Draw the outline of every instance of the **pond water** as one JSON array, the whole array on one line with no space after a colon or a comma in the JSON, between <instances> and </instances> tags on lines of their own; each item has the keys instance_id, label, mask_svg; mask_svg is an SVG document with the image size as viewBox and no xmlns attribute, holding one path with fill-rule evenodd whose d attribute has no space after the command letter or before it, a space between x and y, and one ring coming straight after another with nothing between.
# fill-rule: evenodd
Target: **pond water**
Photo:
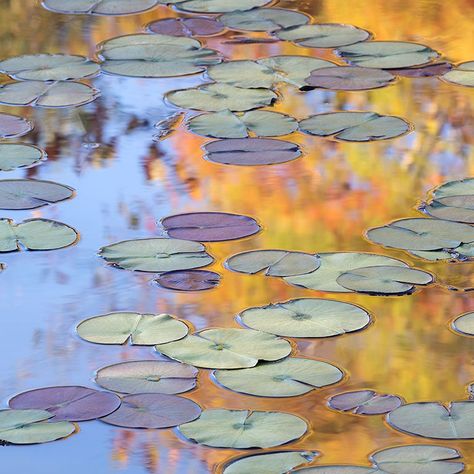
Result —
<instances>
[{"instance_id":1,"label":"pond water","mask_svg":"<svg viewBox=\"0 0 474 474\"><path fill-rule=\"evenodd\" d=\"M74 247L48 252L22 252L0 255L6 268L0 276L0 309L3 336L0 351L0 385L4 404L14 394L37 387L76 384L94 387L93 376L98 368L125 360L157 359L158 355L147 347L93 345L83 341L74 333L76 324L88 317L113 311L167 312L190 322L198 330L210 327L239 327L233 317L246 308L299 297L320 297L356 303L369 310L375 322L363 331L334 338L294 340L300 355L329 361L344 369L347 375L342 383L293 398L271 399L237 394L213 384L206 369L200 372L197 389L185 395L205 408L281 410L303 416L312 426L305 436L288 447L322 452L319 463L367 464L368 454L389 446L431 442L395 431L386 424L382 416L352 416L327 409L327 398L341 392L366 388L403 397L406 402L466 400L468 384L474 381L473 339L457 335L448 328L452 318L474 309L471 292L447 290L446 285L474 288L472 264L429 263L371 243L363 237L365 230L403 217L419 217L416 207L434 185L474 175L473 89L443 82L436 78L401 78L386 88L355 92L313 90L306 93L285 85L275 109L301 119L313 114L342 109L368 111L403 117L414 125L413 132L392 140L366 143L339 142L294 132L288 139L301 145L303 157L286 164L258 167L224 166L204 160L201 146L209 140L179 128L163 141L154 141L154 124L175 114L178 109L162 100L165 92L201 84L206 80L201 74L167 79L145 79L103 75L89 81L102 92L99 100L79 108L49 109L0 106L0 111L25 116L34 121L35 129L20 140L45 148L49 159L37 167L2 174L2 178L36 178L67 184L77 191L72 200L30 211L3 211L2 215L19 221L37 216L65 222L79 231L81 239ZM64 440L41 445L1 447L2 472L81 473L88 469L98 473L207 473L242 451L204 447L177 436L175 430L128 430L93 421L80 424L80 432ZM165 235L156 221L170 214L197 211L223 211L253 216L262 224L263 232L241 240L211 243L207 247L217 261L208 268L223 275L219 287L205 292L173 292L152 284L152 274L129 272L109 267L96 255L99 247L122 240ZM406 296L382 297L318 292L290 286L280 279L231 273L221 265L231 254L256 248L283 248L315 253L338 251L370 251L402 259L409 264L435 273L439 283ZM469 0L445 2L439 0L399 1L287 0L277 6L306 11L318 22L349 23L373 32L375 39L422 42L437 50L453 63L472 60L474 4ZM0 1L0 58L30 53L68 53L93 57L97 43L116 36L140 32L148 22L178 14L164 5L143 14L120 17L98 17L58 14L44 10L35 0ZM304 49L287 42L260 44L228 44L230 33L206 39L207 46L220 50L229 59L251 59L280 54L305 54L336 61L331 49ZM474 441L435 441L460 450L469 472L474 472Z\"/></svg>"}]
</instances>

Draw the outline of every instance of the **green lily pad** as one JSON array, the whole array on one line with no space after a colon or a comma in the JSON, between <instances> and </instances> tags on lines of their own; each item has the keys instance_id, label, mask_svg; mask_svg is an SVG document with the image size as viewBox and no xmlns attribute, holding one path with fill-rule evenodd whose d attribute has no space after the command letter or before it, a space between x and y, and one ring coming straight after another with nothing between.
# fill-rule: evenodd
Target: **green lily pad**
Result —
<instances>
[{"instance_id":1,"label":"green lily pad","mask_svg":"<svg viewBox=\"0 0 474 474\"><path fill-rule=\"evenodd\" d=\"M250 274L256 274L265 270L265 275L279 277L292 276L310 273L318 269L320 265L320 260L318 256L302 252L297 252L282 250L268 250L256 250L244 252L234 255L226 260L225 265L229 270L236 272Z\"/></svg>"},{"instance_id":2,"label":"green lily pad","mask_svg":"<svg viewBox=\"0 0 474 474\"><path fill-rule=\"evenodd\" d=\"M235 114L228 110L224 110L219 112L199 115L191 119L188 123L189 130L199 135L215 138L246 138L252 133L257 136L270 137L285 135L290 134L298 129L298 122L293 118L287 115L279 113L267 111L252 111L241 114L242 115Z\"/></svg>"},{"instance_id":3,"label":"green lily pad","mask_svg":"<svg viewBox=\"0 0 474 474\"><path fill-rule=\"evenodd\" d=\"M172 3L180 10L195 13L221 13L237 11L246 11L254 8L261 7L271 2L273 0L240 0L237 2L229 2L229 0L164 0L160 0L161 3Z\"/></svg>"},{"instance_id":4,"label":"green lily pad","mask_svg":"<svg viewBox=\"0 0 474 474\"><path fill-rule=\"evenodd\" d=\"M343 141L363 142L367 141L384 140L400 136L410 131L410 124L406 121L398 117L392 116L386 116L371 112L331 112L312 116L300 122L300 129L307 134L325 137L330 136Z\"/></svg>"},{"instance_id":5,"label":"green lily pad","mask_svg":"<svg viewBox=\"0 0 474 474\"><path fill-rule=\"evenodd\" d=\"M215 83L210 83L194 88L172 91L165 95L166 99L172 104L178 107L196 110L208 111L210 112L227 110L236 111L246 111L271 105L276 101L278 97L276 93L267 89L246 89L225 84Z\"/></svg>"},{"instance_id":6,"label":"green lily pad","mask_svg":"<svg viewBox=\"0 0 474 474\"><path fill-rule=\"evenodd\" d=\"M434 250L432 251L409 251L409 254L422 259L435 262L435 261L448 260L454 260L457 258L454 254L454 252L450 252L441 250Z\"/></svg>"},{"instance_id":7,"label":"green lily pad","mask_svg":"<svg viewBox=\"0 0 474 474\"><path fill-rule=\"evenodd\" d=\"M77 333L83 339L89 342L100 344L124 344L128 342L132 345L152 345L174 341L183 338L188 334L189 330L188 326L184 323L168 314L144 314L132 312L116 312L97 316L82 321L77 327Z\"/></svg>"},{"instance_id":8,"label":"green lily pad","mask_svg":"<svg viewBox=\"0 0 474 474\"><path fill-rule=\"evenodd\" d=\"M99 250L99 256L109 263L116 267L128 270L147 272L157 272L159 273L171 271L199 268L210 264L215 260L206 251L205 246L199 243L180 239L162 238L149 238L118 242L104 247Z\"/></svg>"},{"instance_id":9,"label":"green lily pad","mask_svg":"<svg viewBox=\"0 0 474 474\"><path fill-rule=\"evenodd\" d=\"M40 148L32 145L20 143L0 143L0 171L11 171L20 168L27 168L38 164L46 159L46 153Z\"/></svg>"},{"instance_id":10,"label":"green lily pad","mask_svg":"<svg viewBox=\"0 0 474 474\"><path fill-rule=\"evenodd\" d=\"M376 415L385 414L397 408L403 404L403 400L399 397L395 395L383 394L379 394L371 390L359 390L337 394L331 397L328 402L329 407L339 411L348 412L360 415Z\"/></svg>"},{"instance_id":11,"label":"green lily pad","mask_svg":"<svg viewBox=\"0 0 474 474\"><path fill-rule=\"evenodd\" d=\"M433 191L433 195L434 199L438 199L451 196L466 195L474 195L474 178L467 178L459 180L451 181L444 183L438 187Z\"/></svg>"},{"instance_id":12,"label":"green lily pad","mask_svg":"<svg viewBox=\"0 0 474 474\"><path fill-rule=\"evenodd\" d=\"M308 359L290 357L277 362L259 363L256 367L233 370L217 370L213 374L218 383L231 390L250 395L266 397L290 397L305 394L317 388L321 388L339 382L344 376L343 372L335 366L326 362Z\"/></svg>"},{"instance_id":13,"label":"green lily pad","mask_svg":"<svg viewBox=\"0 0 474 474\"><path fill-rule=\"evenodd\" d=\"M469 312L457 317L453 322L451 326L453 330L460 334L468 336L474 336L474 312Z\"/></svg>"},{"instance_id":14,"label":"green lily pad","mask_svg":"<svg viewBox=\"0 0 474 474\"><path fill-rule=\"evenodd\" d=\"M470 195L453 196L448 196L437 199L428 204L424 204L420 209L432 217L439 219L471 224L474 224L474 194L468 194Z\"/></svg>"},{"instance_id":15,"label":"green lily pad","mask_svg":"<svg viewBox=\"0 0 474 474\"><path fill-rule=\"evenodd\" d=\"M0 440L4 442L15 444L31 444L44 443L68 437L70 435L75 432L76 428L74 424L65 421L57 422L46 422L55 415L43 410L24 410L6 409L0 411Z\"/></svg>"},{"instance_id":16,"label":"green lily pad","mask_svg":"<svg viewBox=\"0 0 474 474\"><path fill-rule=\"evenodd\" d=\"M337 52L345 61L352 65L371 68L388 69L404 68L413 66L417 66L429 63L440 56L438 52L425 45L416 43L393 41L371 41L338 48Z\"/></svg>"},{"instance_id":17,"label":"green lily pad","mask_svg":"<svg viewBox=\"0 0 474 474\"><path fill-rule=\"evenodd\" d=\"M371 320L369 314L359 306L339 301L314 298L301 298L259 307L249 308L239 314L240 320L247 326L253 329L266 332L280 336L310 338L321 338L341 335L360 330L368 326Z\"/></svg>"},{"instance_id":18,"label":"green lily pad","mask_svg":"<svg viewBox=\"0 0 474 474\"><path fill-rule=\"evenodd\" d=\"M337 252L333 253L319 253L321 265L317 270L308 274L297 276L283 278L286 282L296 286L319 291L338 292L351 292L337 283L337 278L343 274L359 268L379 265L384 266L388 265L393 266L408 267L407 264L397 259L382 255L368 253L350 252Z\"/></svg>"},{"instance_id":19,"label":"green lily pad","mask_svg":"<svg viewBox=\"0 0 474 474\"><path fill-rule=\"evenodd\" d=\"M178 341L155 346L157 351L173 359L199 367L218 369L235 369L255 366L259 360L274 361L284 358L291 353L291 344L287 341L263 332L243 329L229 328L207 329L186 337Z\"/></svg>"},{"instance_id":20,"label":"green lily pad","mask_svg":"<svg viewBox=\"0 0 474 474\"><path fill-rule=\"evenodd\" d=\"M214 18L204 17L166 18L156 20L146 25L147 30L152 33L181 37L185 37L204 36L204 37L217 35L221 33L225 30L225 26Z\"/></svg>"},{"instance_id":21,"label":"green lily pad","mask_svg":"<svg viewBox=\"0 0 474 474\"><path fill-rule=\"evenodd\" d=\"M455 84L468 87L474 87L474 61L468 61L470 62L465 62L458 65L452 70L447 72L440 77L445 81Z\"/></svg>"},{"instance_id":22,"label":"green lily pad","mask_svg":"<svg viewBox=\"0 0 474 474\"><path fill-rule=\"evenodd\" d=\"M183 436L199 444L214 447L221 447L237 449L258 448L268 448L281 445L297 439L304 435L308 429L308 425L302 418L288 413L257 411L216 409L203 410L199 420L179 426L179 430Z\"/></svg>"},{"instance_id":23,"label":"green lily pad","mask_svg":"<svg viewBox=\"0 0 474 474\"><path fill-rule=\"evenodd\" d=\"M114 15L126 15L140 13L156 7L160 3L164 3L159 0L42 0L43 7L54 12L68 14L84 14L109 16Z\"/></svg>"},{"instance_id":24,"label":"green lily pad","mask_svg":"<svg viewBox=\"0 0 474 474\"><path fill-rule=\"evenodd\" d=\"M14 138L22 136L30 132L33 128L33 123L26 119L22 117L15 115L10 114L0 113L0 138Z\"/></svg>"}]
</instances>

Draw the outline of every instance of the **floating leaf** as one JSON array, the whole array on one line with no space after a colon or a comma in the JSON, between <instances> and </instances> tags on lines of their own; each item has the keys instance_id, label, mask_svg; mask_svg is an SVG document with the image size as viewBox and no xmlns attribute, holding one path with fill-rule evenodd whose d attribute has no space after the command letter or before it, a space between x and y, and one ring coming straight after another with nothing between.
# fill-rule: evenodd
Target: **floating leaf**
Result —
<instances>
[{"instance_id":1,"label":"floating leaf","mask_svg":"<svg viewBox=\"0 0 474 474\"><path fill-rule=\"evenodd\" d=\"M408 42L388 41L369 41L339 48L337 52L347 62L352 65L371 68L388 69L396 68L396 69L422 65L430 62L439 57L439 53L427 46L422 44Z\"/></svg>"},{"instance_id":2,"label":"floating leaf","mask_svg":"<svg viewBox=\"0 0 474 474\"><path fill-rule=\"evenodd\" d=\"M195 388L198 371L195 367L177 362L170 362L147 360L141 361L133 361L116 364L105 367L98 370L96 376L95 380L97 384L106 389L116 392L128 394L151 393L175 394L185 392Z\"/></svg>"},{"instance_id":3,"label":"floating leaf","mask_svg":"<svg viewBox=\"0 0 474 474\"><path fill-rule=\"evenodd\" d=\"M406 121L398 117L392 116L386 116L371 112L331 112L312 116L300 122L300 129L305 133L322 137L333 136L337 139L345 141L363 142L368 141L383 140L398 137L410 131L410 124Z\"/></svg>"},{"instance_id":4,"label":"floating leaf","mask_svg":"<svg viewBox=\"0 0 474 474\"><path fill-rule=\"evenodd\" d=\"M332 23L322 23L294 27L275 32L279 39L295 42L298 46L317 48L333 48L361 42L370 39L371 33L365 30L352 25Z\"/></svg>"},{"instance_id":5,"label":"floating leaf","mask_svg":"<svg viewBox=\"0 0 474 474\"><path fill-rule=\"evenodd\" d=\"M71 198L74 192L73 188L58 183L47 181L27 179L9 179L7 180L0 180L0 209L17 210L35 209L46 205L56 203Z\"/></svg>"},{"instance_id":6,"label":"floating leaf","mask_svg":"<svg viewBox=\"0 0 474 474\"><path fill-rule=\"evenodd\" d=\"M22 117L15 115L3 113L0 113L0 138L14 138L22 136L30 132L33 128L33 124L28 120Z\"/></svg>"},{"instance_id":7,"label":"floating leaf","mask_svg":"<svg viewBox=\"0 0 474 474\"><path fill-rule=\"evenodd\" d=\"M339 411L349 412L360 415L378 415L387 413L397 408L403 404L403 400L399 397L395 395L379 394L377 392L370 390L361 390L338 394L330 398L327 404L332 408Z\"/></svg>"},{"instance_id":8,"label":"floating leaf","mask_svg":"<svg viewBox=\"0 0 474 474\"><path fill-rule=\"evenodd\" d=\"M451 327L458 333L468 336L474 336L474 312L469 312L457 317L452 323Z\"/></svg>"},{"instance_id":9,"label":"floating leaf","mask_svg":"<svg viewBox=\"0 0 474 474\"><path fill-rule=\"evenodd\" d=\"M290 134L298 129L298 122L293 118L287 115L275 112L265 111L251 111L240 115L235 114L228 110L218 112L199 115L191 119L188 123L189 130L197 134L214 138L247 138L251 132L257 136L271 137Z\"/></svg>"},{"instance_id":10,"label":"floating leaf","mask_svg":"<svg viewBox=\"0 0 474 474\"><path fill-rule=\"evenodd\" d=\"M31 444L44 443L60 439L65 438L75 432L76 428L74 424L65 421L53 423L47 422L53 415L47 411L41 410L22 410L6 409L0 411L0 441L15 444Z\"/></svg>"},{"instance_id":11,"label":"floating leaf","mask_svg":"<svg viewBox=\"0 0 474 474\"><path fill-rule=\"evenodd\" d=\"M172 36L185 37L202 36L204 37L217 35L224 31L225 27L221 22L213 18L207 17L193 17L181 18L166 18L154 21L147 25L147 30L153 33Z\"/></svg>"},{"instance_id":12,"label":"floating leaf","mask_svg":"<svg viewBox=\"0 0 474 474\"><path fill-rule=\"evenodd\" d=\"M73 14L110 15L124 15L140 13L156 7L160 3L164 3L159 0L42 0L43 7L54 12L68 14Z\"/></svg>"},{"instance_id":13,"label":"floating leaf","mask_svg":"<svg viewBox=\"0 0 474 474\"><path fill-rule=\"evenodd\" d=\"M256 396L269 397L288 397L301 395L309 392L316 388L320 388L337 383L343 378L343 372L338 368L326 362L308 359L290 357L277 362L259 363L257 367L233 370L218 370L214 372L214 376L218 383L231 390L238 392Z\"/></svg>"},{"instance_id":14,"label":"floating leaf","mask_svg":"<svg viewBox=\"0 0 474 474\"><path fill-rule=\"evenodd\" d=\"M0 171L11 171L20 168L30 167L40 163L46 159L46 155L44 151L36 146L19 143L0 143Z\"/></svg>"},{"instance_id":15,"label":"floating leaf","mask_svg":"<svg viewBox=\"0 0 474 474\"><path fill-rule=\"evenodd\" d=\"M308 429L308 425L302 418L288 413L239 410L209 409L203 411L200 418L194 422L179 426L179 431L187 438L197 443L213 447L223 447L236 449L257 448L267 448L281 445L297 439L304 435Z\"/></svg>"},{"instance_id":16,"label":"floating leaf","mask_svg":"<svg viewBox=\"0 0 474 474\"><path fill-rule=\"evenodd\" d=\"M370 324L370 316L365 310L358 306L340 301L314 298L301 298L259 307L249 308L240 313L239 317L244 324L253 329L281 336L311 338L318 338L336 336L363 329Z\"/></svg>"},{"instance_id":17,"label":"floating leaf","mask_svg":"<svg viewBox=\"0 0 474 474\"><path fill-rule=\"evenodd\" d=\"M206 252L206 248L201 243L177 239L155 238L148 238L118 242L104 247L99 250L99 254L103 259L117 267L128 270L148 272L167 272L171 271L192 269L207 266L215 260Z\"/></svg>"},{"instance_id":18,"label":"floating leaf","mask_svg":"<svg viewBox=\"0 0 474 474\"><path fill-rule=\"evenodd\" d=\"M166 94L167 101L176 106L189 109L207 111L211 112L227 110L236 111L245 111L267 106L271 105L276 101L278 97L273 91L266 89L246 89L218 83L210 83L194 88L173 91Z\"/></svg>"},{"instance_id":19,"label":"floating leaf","mask_svg":"<svg viewBox=\"0 0 474 474\"><path fill-rule=\"evenodd\" d=\"M191 270L187 271L176 271L163 273L156 279L154 281L164 288L179 291L201 291L211 289L217 286L220 282L220 275L214 272L202 270Z\"/></svg>"},{"instance_id":20,"label":"floating leaf","mask_svg":"<svg viewBox=\"0 0 474 474\"><path fill-rule=\"evenodd\" d=\"M457 66L452 70L447 72L441 76L441 80L442 79L448 82L459 85L469 87L474 87L474 61L470 61L462 63Z\"/></svg>"},{"instance_id":21,"label":"floating leaf","mask_svg":"<svg viewBox=\"0 0 474 474\"><path fill-rule=\"evenodd\" d=\"M237 2L229 2L229 0L170 0L160 0L161 3L174 3L178 9L188 12L205 13L220 13L236 11L246 11L257 7L261 7L271 2L273 0L240 0Z\"/></svg>"},{"instance_id":22,"label":"floating leaf","mask_svg":"<svg viewBox=\"0 0 474 474\"><path fill-rule=\"evenodd\" d=\"M298 252L282 250L253 250L234 255L226 260L225 265L229 270L241 273L254 274L261 272L265 270L265 275L277 277L293 276L310 273L318 269L320 265L320 260L318 256L302 252Z\"/></svg>"},{"instance_id":23,"label":"floating leaf","mask_svg":"<svg viewBox=\"0 0 474 474\"><path fill-rule=\"evenodd\" d=\"M227 328L207 329L186 337L178 341L155 346L157 351L173 359L200 367L218 369L235 369L255 366L259 360L274 361L284 358L291 353L291 344L287 341L263 332L243 329Z\"/></svg>"},{"instance_id":24,"label":"floating leaf","mask_svg":"<svg viewBox=\"0 0 474 474\"><path fill-rule=\"evenodd\" d=\"M240 138L234 139L217 140L208 143L203 147L206 152L205 157L212 162L221 164L241 166L255 166L277 164L285 163L296 159L301 156L301 149L297 144L287 141L264 138Z\"/></svg>"},{"instance_id":25,"label":"floating leaf","mask_svg":"<svg viewBox=\"0 0 474 474\"><path fill-rule=\"evenodd\" d=\"M77 333L83 339L89 342L101 344L124 344L128 342L132 345L152 345L174 341L185 337L188 333L189 329L187 325L181 321L174 318L168 314L144 314L132 312L115 312L107 314L93 317L82 321L77 327Z\"/></svg>"},{"instance_id":26,"label":"floating leaf","mask_svg":"<svg viewBox=\"0 0 474 474\"><path fill-rule=\"evenodd\" d=\"M185 398L174 395L150 393L143 393L124 396L122 399L122 403L118 410L107 416L100 419L105 423L126 428L146 428L151 429L168 428L192 421L199 417L201 410L198 404Z\"/></svg>"},{"instance_id":27,"label":"floating leaf","mask_svg":"<svg viewBox=\"0 0 474 474\"><path fill-rule=\"evenodd\" d=\"M439 76L452 69L452 64L445 62L440 62L418 67L405 68L397 69L391 69L390 72L395 75L412 78L427 77Z\"/></svg>"},{"instance_id":28,"label":"floating leaf","mask_svg":"<svg viewBox=\"0 0 474 474\"><path fill-rule=\"evenodd\" d=\"M435 199L440 199L446 197L452 196L467 195L474 195L474 178L466 178L461 180L451 181L444 183L438 187L433 191L433 195Z\"/></svg>"},{"instance_id":29,"label":"floating leaf","mask_svg":"<svg viewBox=\"0 0 474 474\"><path fill-rule=\"evenodd\" d=\"M442 197L428 204L424 204L421 208L422 211L435 218L464 223L474 224L474 194L468 195Z\"/></svg>"}]
</instances>

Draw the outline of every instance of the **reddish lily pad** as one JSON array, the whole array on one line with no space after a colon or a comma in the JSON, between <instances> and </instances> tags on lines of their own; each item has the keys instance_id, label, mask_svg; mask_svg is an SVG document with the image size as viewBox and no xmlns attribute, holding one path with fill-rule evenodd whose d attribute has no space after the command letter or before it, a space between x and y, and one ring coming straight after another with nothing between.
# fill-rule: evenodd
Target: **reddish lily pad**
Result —
<instances>
[{"instance_id":1,"label":"reddish lily pad","mask_svg":"<svg viewBox=\"0 0 474 474\"><path fill-rule=\"evenodd\" d=\"M389 413L400 406L404 403L402 399L395 395L383 394L379 394L371 390L362 390L338 394L330 398L328 404L333 409L360 415L377 415Z\"/></svg>"},{"instance_id":2,"label":"reddish lily pad","mask_svg":"<svg viewBox=\"0 0 474 474\"><path fill-rule=\"evenodd\" d=\"M225 26L216 19L207 17L188 17L186 18L166 18L155 21L148 24L147 28L151 33L182 37L207 36L214 36L224 31Z\"/></svg>"},{"instance_id":3,"label":"reddish lily pad","mask_svg":"<svg viewBox=\"0 0 474 474\"><path fill-rule=\"evenodd\" d=\"M17 137L22 136L30 132L33 128L33 124L25 118L18 116L10 114L0 113L0 138L13 138Z\"/></svg>"},{"instance_id":4,"label":"reddish lily pad","mask_svg":"<svg viewBox=\"0 0 474 474\"><path fill-rule=\"evenodd\" d=\"M436 76L440 76L451 70L453 67L451 63L445 62L440 62L417 67L395 69L391 69L390 72L395 75L411 78L430 77Z\"/></svg>"},{"instance_id":5,"label":"reddish lily pad","mask_svg":"<svg viewBox=\"0 0 474 474\"><path fill-rule=\"evenodd\" d=\"M188 271L181 271L167 272L162 274L154 281L164 288L179 291L201 291L211 289L217 286L220 281L220 275L214 272L203 270L192 270Z\"/></svg>"}]
</instances>

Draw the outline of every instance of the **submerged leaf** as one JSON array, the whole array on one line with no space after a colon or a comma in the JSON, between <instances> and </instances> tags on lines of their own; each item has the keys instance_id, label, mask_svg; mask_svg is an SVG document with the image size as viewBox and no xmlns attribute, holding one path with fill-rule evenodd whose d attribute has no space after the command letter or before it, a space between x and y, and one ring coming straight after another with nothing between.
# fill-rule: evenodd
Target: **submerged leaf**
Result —
<instances>
[{"instance_id":1,"label":"submerged leaf","mask_svg":"<svg viewBox=\"0 0 474 474\"><path fill-rule=\"evenodd\" d=\"M447 72L441 76L441 79L451 83L463 86L470 87L474 87L474 61L468 61L470 62L465 62L458 65L452 70Z\"/></svg>"},{"instance_id":2,"label":"submerged leaf","mask_svg":"<svg viewBox=\"0 0 474 474\"><path fill-rule=\"evenodd\" d=\"M164 288L179 291L201 291L211 289L217 286L220 282L220 275L214 272L202 270L191 270L187 271L176 271L163 273L156 279L154 281Z\"/></svg>"},{"instance_id":3,"label":"submerged leaf","mask_svg":"<svg viewBox=\"0 0 474 474\"><path fill-rule=\"evenodd\" d=\"M474 336L474 312L468 312L459 316L453 321L451 326L453 330L460 334L468 336Z\"/></svg>"},{"instance_id":4,"label":"submerged leaf","mask_svg":"<svg viewBox=\"0 0 474 474\"><path fill-rule=\"evenodd\" d=\"M124 15L140 13L156 7L160 3L164 3L160 0L43 0L42 5L47 9L57 13L74 14L82 14L103 15L107 16L112 15Z\"/></svg>"},{"instance_id":5,"label":"submerged leaf","mask_svg":"<svg viewBox=\"0 0 474 474\"><path fill-rule=\"evenodd\" d=\"M199 36L213 36L223 32L225 28L223 24L214 18L206 17L191 17L181 18L166 18L154 21L148 24L147 28L151 33L174 36L184 36L188 37Z\"/></svg>"},{"instance_id":6,"label":"submerged leaf","mask_svg":"<svg viewBox=\"0 0 474 474\"><path fill-rule=\"evenodd\" d=\"M33 128L33 123L26 119L22 117L15 115L3 113L0 113L0 138L14 138L22 136L30 132Z\"/></svg>"},{"instance_id":7,"label":"submerged leaf","mask_svg":"<svg viewBox=\"0 0 474 474\"><path fill-rule=\"evenodd\" d=\"M11 171L20 168L27 168L38 164L46 159L46 153L40 148L32 145L20 143L0 143L0 171Z\"/></svg>"},{"instance_id":8,"label":"submerged leaf","mask_svg":"<svg viewBox=\"0 0 474 474\"><path fill-rule=\"evenodd\" d=\"M377 392L370 390L361 390L337 394L331 397L328 402L329 407L339 411L349 412L360 415L378 415L390 412L403 404L403 400L399 397L395 395L379 394Z\"/></svg>"}]
</instances>

